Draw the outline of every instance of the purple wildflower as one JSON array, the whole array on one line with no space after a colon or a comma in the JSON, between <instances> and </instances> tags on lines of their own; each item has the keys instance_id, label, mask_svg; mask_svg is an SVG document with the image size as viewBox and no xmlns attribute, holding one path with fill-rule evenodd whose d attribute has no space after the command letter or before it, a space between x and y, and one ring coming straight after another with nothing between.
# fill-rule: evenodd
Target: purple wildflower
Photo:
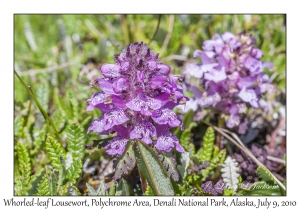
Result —
<instances>
[{"instance_id":1,"label":"purple wildflower","mask_svg":"<svg viewBox=\"0 0 300 210\"><path fill-rule=\"evenodd\" d=\"M103 148L111 155L121 155L124 151L128 141L138 139L149 145L153 145L159 150L165 152L171 151L174 147L179 153L184 151L177 138L168 130L173 127L182 126L182 122L172 110L176 105L185 104L188 99L183 94L183 90L180 84L182 77L178 75L170 76L170 67L159 62L158 55L154 55L147 45L142 43L136 43L128 45L119 56L115 56L115 64L105 64L101 66L100 70L104 78L96 78L91 81L90 85L99 87L102 91L93 94L92 98L87 100L87 112L96 108L101 110L103 114L100 118L94 120L88 130L88 132L93 131L102 134L107 134L116 133L117 135Z\"/></svg>"},{"instance_id":2,"label":"purple wildflower","mask_svg":"<svg viewBox=\"0 0 300 210\"><path fill-rule=\"evenodd\" d=\"M225 188L225 185L222 179L221 179L215 184L211 181L207 181L203 183L202 183L201 187L204 193L210 194L216 196L219 194L220 195L222 195Z\"/></svg>"},{"instance_id":3,"label":"purple wildflower","mask_svg":"<svg viewBox=\"0 0 300 210\"><path fill-rule=\"evenodd\" d=\"M200 58L202 62L201 64L196 63L188 64L185 73L196 78L200 79L201 90L194 86L187 84L186 89L194 93L194 97L187 105L185 111L195 110L198 105L202 108L211 107L215 112L225 114L226 118L226 124L228 128L238 127L239 134L244 134L247 129L247 122L244 115L247 106L250 107L267 109L266 103L263 98L263 94L267 92L271 93L274 89L267 75L262 72L264 68L271 68L274 66L269 62L261 62L260 60L263 56L263 52L259 49L255 47L255 40L251 35L249 36L244 32L237 35L227 32L221 36L217 34L212 37L212 40L203 41L203 51L197 49L194 53L194 57Z\"/></svg>"}]
</instances>

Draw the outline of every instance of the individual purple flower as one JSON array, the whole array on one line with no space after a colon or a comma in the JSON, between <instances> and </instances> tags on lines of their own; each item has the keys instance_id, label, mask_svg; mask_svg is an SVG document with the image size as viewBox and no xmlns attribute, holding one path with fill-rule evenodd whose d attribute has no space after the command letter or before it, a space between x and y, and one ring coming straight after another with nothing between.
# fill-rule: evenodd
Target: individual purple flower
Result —
<instances>
[{"instance_id":1,"label":"individual purple flower","mask_svg":"<svg viewBox=\"0 0 300 210\"><path fill-rule=\"evenodd\" d=\"M243 32L237 35L228 32L221 35L217 34L213 36L211 40L207 40L203 42L203 51L197 49L194 53L194 57L201 58L202 63L191 63L186 66L185 73L200 80L198 92L194 89L198 87L193 86L193 90L190 89L191 85L185 84L186 90L191 91L194 95L186 110L187 111L191 109L195 110L198 105L202 108L211 107L214 112L222 114L226 119L226 125L230 128L238 127L238 132L243 135L247 129L247 122L244 115L246 107L261 108L267 110L267 106L263 96L266 92L270 93L274 91L274 87L270 82L268 75L263 73L263 68L272 68L273 64L269 62L260 62L263 56L263 52L259 49L255 47L255 41L254 37Z\"/></svg>"},{"instance_id":2,"label":"individual purple flower","mask_svg":"<svg viewBox=\"0 0 300 210\"><path fill-rule=\"evenodd\" d=\"M159 151L168 152L174 148L180 152L184 151L183 147L179 144L179 140L168 130L173 127L182 126L182 122L172 110L175 106L184 104L188 101L187 97L183 96L183 89L181 86L183 77L179 75L170 76L170 66L158 62L158 55L153 54L146 44L140 43L129 44L119 55L115 57L115 64L105 64L101 66L100 71L104 78L95 78L90 82L90 86L96 86L102 90L93 94L92 98L87 100L87 112L96 108L102 110L102 116L92 122L88 130L106 135L116 133L116 135L104 148L109 155L122 155L128 142L134 140L140 140L149 145L155 146Z\"/></svg>"}]
</instances>

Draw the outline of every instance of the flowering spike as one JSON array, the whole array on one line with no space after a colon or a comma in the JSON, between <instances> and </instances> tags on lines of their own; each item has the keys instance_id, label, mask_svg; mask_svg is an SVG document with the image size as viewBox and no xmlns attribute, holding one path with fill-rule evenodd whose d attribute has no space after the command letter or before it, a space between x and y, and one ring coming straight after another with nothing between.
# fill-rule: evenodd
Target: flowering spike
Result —
<instances>
[{"instance_id":1,"label":"flowering spike","mask_svg":"<svg viewBox=\"0 0 300 210\"><path fill-rule=\"evenodd\" d=\"M191 109L196 110L198 105L202 108L212 107L215 112L225 114L227 127L231 128L239 126L238 132L242 134L246 133L246 126L247 122L243 120L244 116L244 112L246 109L246 105L256 108L262 108L267 109L266 102L262 99L262 95L266 92L271 92L275 89L270 83L268 76L262 72L264 68L271 68L274 66L269 62L261 62L260 60L263 56L263 52L259 49L255 47L255 40L252 35L248 36L244 30L241 34L235 35L227 31L221 35L215 34L211 40L207 40L203 42L203 51L197 49L194 53L194 57L201 58L202 64L196 63L188 64L185 73L200 79L201 90L195 91L197 88L188 84L185 87L194 93L194 97L191 101L187 103L187 107L184 111L188 111Z\"/></svg>"},{"instance_id":2,"label":"flowering spike","mask_svg":"<svg viewBox=\"0 0 300 210\"><path fill-rule=\"evenodd\" d=\"M154 145L159 150L164 152L171 151L174 147L178 152L183 152L183 149L179 143L178 139L169 131L170 127L182 126L182 122L178 118L172 110L176 105L185 104L188 98L183 96L183 90L181 86L182 77L180 75L170 76L170 66L158 62L158 54L155 55L146 44L135 42L134 44L130 44L117 56L115 56L115 64L103 64L100 69L103 78L95 78L90 84L100 88L101 92L95 93L92 98L87 100L87 112L96 108L101 110L103 114L100 118L94 120L88 130L104 134L109 134L116 133L116 136L103 148L111 155L122 155L126 147L127 142L133 140L140 140L149 145Z\"/></svg>"}]
</instances>

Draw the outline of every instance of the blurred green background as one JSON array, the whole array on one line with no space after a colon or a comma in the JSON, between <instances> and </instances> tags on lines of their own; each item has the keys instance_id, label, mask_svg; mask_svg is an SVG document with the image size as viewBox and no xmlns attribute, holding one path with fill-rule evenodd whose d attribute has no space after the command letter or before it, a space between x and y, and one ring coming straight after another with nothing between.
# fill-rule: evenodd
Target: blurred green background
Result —
<instances>
[{"instance_id":1,"label":"blurred green background","mask_svg":"<svg viewBox=\"0 0 300 210\"><path fill-rule=\"evenodd\" d=\"M63 144L66 148L66 136L65 129L69 123L82 124L85 133L92 119L99 117L101 113L97 110L86 113L86 101L96 90L89 89L89 80L95 76L100 76L99 67L102 63L114 63L114 55L119 54L126 45L133 42L146 42L154 52L160 54L159 59L166 64L171 65L172 73L182 74L185 63L195 61L192 57L194 50L202 48L202 42L216 33L222 33L228 31L236 34L244 30L256 38L256 46L264 52L263 61L270 61L274 63L273 71L266 72L278 89L277 94L285 95L286 69L286 15L183 15L132 15L14 15L14 68L23 79L27 85L30 85L36 97L55 124L61 136ZM43 149L43 140L39 136L46 128L44 119L36 105L18 79L14 76L14 92L15 104L14 108L15 120L15 144L22 142L30 152L30 158L33 166L32 174L45 166L49 161ZM101 159L101 152L84 151L85 157L90 157L92 161ZM99 135L93 133L84 136L84 143L89 143L95 139L99 139Z\"/></svg>"}]
</instances>

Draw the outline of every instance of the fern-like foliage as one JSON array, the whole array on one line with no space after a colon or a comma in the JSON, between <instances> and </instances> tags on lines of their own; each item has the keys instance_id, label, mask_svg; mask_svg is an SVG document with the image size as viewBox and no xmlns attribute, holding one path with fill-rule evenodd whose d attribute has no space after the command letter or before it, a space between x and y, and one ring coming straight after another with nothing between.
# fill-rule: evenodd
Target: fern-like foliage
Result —
<instances>
[{"instance_id":1,"label":"fern-like foliage","mask_svg":"<svg viewBox=\"0 0 300 210\"><path fill-rule=\"evenodd\" d=\"M30 180L31 168L31 164L29 154L25 145L19 142L18 142L16 146L16 150L18 158L19 173L19 177L16 177L16 179L19 179L19 183L18 186L22 188L17 189L17 194L22 195L27 194L26 189L28 186Z\"/></svg>"},{"instance_id":2,"label":"fern-like foliage","mask_svg":"<svg viewBox=\"0 0 300 210\"><path fill-rule=\"evenodd\" d=\"M192 128L196 127L197 125L198 124L194 122L190 122L189 127L182 132L179 139L180 143L185 149L185 150L189 150L190 146L190 143L192 132L191 133Z\"/></svg>"},{"instance_id":3,"label":"fern-like foliage","mask_svg":"<svg viewBox=\"0 0 300 210\"><path fill-rule=\"evenodd\" d=\"M214 156L213 157L210 161L210 165L205 169L204 169L202 173L202 178L203 176L202 180L205 180L207 178L211 171L215 169L219 164L223 164L225 160L226 154L226 150L224 149L219 151L219 150L216 146L215 150L218 152L214 152Z\"/></svg>"},{"instance_id":4,"label":"fern-like foliage","mask_svg":"<svg viewBox=\"0 0 300 210\"><path fill-rule=\"evenodd\" d=\"M49 108L49 104L50 90L51 92L48 82L45 81L44 84L40 84L36 86L34 91L37 99L45 111L47 112Z\"/></svg>"},{"instance_id":5,"label":"fern-like foliage","mask_svg":"<svg viewBox=\"0 0 300 210\"><path fill-rule=\"evenodd\" d=\"M225 161L225 162L222 166L221 173L222 171L222 177L225 184L227 188L232 189L235 191L237 190L239 181L238 177L240 176L238 172L239 171L238 164L235 159L234 159L229 156L228 156Z\"/></svg>"},{"instance_id":6,"label":"fern-like foliage","mask_svg":"<svg viewBox=\"0 0 300 210\"><path fill-rule=\"evenodd\" d=\"M133 149L133 145L130 143L128 143L125 151L122 156L118 157L114 162L113 166L115 169L115 174L114 176L115 180L119 180L124 176L129 174L134 168L136 164L136 160L135 155Z\"/></svg>"},{"instance_id":7,"label":"fern-like foliage","mask_svg":"<svg viewBox=\"0 0 300 210\"><path fill-rule=\"evenodd\" d=\"M206 131L204 136L203 138L203 142L202 153L200 157L199 158L200 162L209 161L211 160L213 153L214 143L215 139L215 135L214 131L212 127L209 127Z\"/></svg>"},{"instance_id":8,"label":"fern-like foliage","mask_svg":"<svg viewBox=\"0 0 300 210\"><path fill-rule=\"evenodd\" d=\"M60 156L64 156L62 157L65 158L65 152L62 146L57 140L50 136L48 136L46 140L46 150L48 154L48 156L50 160L52 165L55 169L60 170L61 168L60 160Z\"/></svg>"},{"instance_id":9,"label":"fern-like foliage","mask_svg":"<svg viewBox=\"0 0 300 210\"><path fill-rule=\"evenodd\" d=\"M57 109L57 110L53 112L52 117L51 117L55 125L58 130L58 132L61 132L65 126L66 124L66 117L63 111L59 109Z\"/></svg>"},{"instance_id":10,"label":"fern-like foliage","mask_svg":"<svg viewBox=\"0 0 300 210\"><path fill-rule=\"evenodd\" d=\"M33 143L34 149L30 151L31 155L35 156L36 155L37 155L42 147L42 146L46 139L46 134L48 129L47 125L45 125L42 130L34 130L33 135L34 136Z\"/></svg>"},{"instance_id":11,"label":"fern-like foliage","mask_svg":"<svg viewBox=\"0 0 300 210\"><path fill-rule=\"evenodd\" d=\"M67 98L70 104L72 112L72 119L76 122L78 121L79 115L78 117L79 111L79 104L77 99L73 92L69 91L68 91L66 95L67 95Z\"/></svg>"},{"instance_id":12,"label":"fern-like foliage","mask_svg":"<svg viewBox=\"0 0 300 210\"><path fill-rule=\"evenodd\" d=\"M69 107L69 103L65 103L61 97L59 96L59 92L58 88L55 88L54 91L54 103L58 109L60 109L65 115L66 117L67 115L67 119L71 119L73 118L72 114L72 110L70 106Z\"/></svg>"},{"instance_id":13,"label":"fern-like foliage","mask_svg":"<svg viewBox=\"0 0 300 210\"><path fill-rule=\"evenodd\" d=\"M264 181L268 183L277 183L273 176L270 173L264 166L258 166L257 170L259 178L262 180L260 181Z\"/></svg>"},{"instance_id":14,"label":"fern-like foliage","mask_svg":"<svg viewBox=\"0 0 300 210\"><path fill-rule=\"evenodd\" d=\"M172 177L175 182L179 181L180 177L180 176L177 170L177 164L176 160L172 155L172 153L160 153L159 156L158 156L164 167L168 173L170 177Z\"/></svg>"},{"instance_id":15,"label":"fern-like foliage","mask_svg":"<svg viewBox=\"0 0 300 210\"><path fill-rule=\"evenodd\" d=\"M25 121L23 117L19 116L15 118L14 121L14 135L18 137L23 137L24 135L24 127Z\"/></svg>"},{"instance_id":16,"label":"fern-like foliage","mask_svg":"<svg viewBox=\"0 0 300 210\"><path fill-rule=\"evenodd\" d=\"M82 159L84 155L84 151L85 137L84 130L81 126L74 123L69 124L66 131L67 135L68 151L70 153L71 153L73 160L78 159L82 160Z\"/></svg>"},{"instance_id":17,"label":"fern-like foliage","mask_svg":"<svg viewBox=\"0 0 300 210\"><path fill-rule=\"evenodd\" d=\"M82 161L78 159L76 159L76 161L75 159L67 170L66 173L66 177L71 183L76 184L77 182L77 180L80 176L82 172Z\"/></svg>"},{"instance_id":18,"label":"fern-like foliage","mask_svg":"<svg viewBox=\"0 0 300 210\"><path fill-rule=\"evenodd\" d=\"M146 190L144 194L146 195L144 196L154 196L154 193L151 187L149 186L147 186Z\"/></svg>"},{"instance_id":19,"label":"fern-like foliage","mask_svg":"<svg viewBox=\"0 0 300 210\"><path fill-rule=\"evenodd\" d=\"M39 196L50 196L51 194L50 189L50 185L48 181L48 178L45 174L43 178L40 182L37 188L37 192L38 191L36 195Z\"/></svg>"}]
</instances>

